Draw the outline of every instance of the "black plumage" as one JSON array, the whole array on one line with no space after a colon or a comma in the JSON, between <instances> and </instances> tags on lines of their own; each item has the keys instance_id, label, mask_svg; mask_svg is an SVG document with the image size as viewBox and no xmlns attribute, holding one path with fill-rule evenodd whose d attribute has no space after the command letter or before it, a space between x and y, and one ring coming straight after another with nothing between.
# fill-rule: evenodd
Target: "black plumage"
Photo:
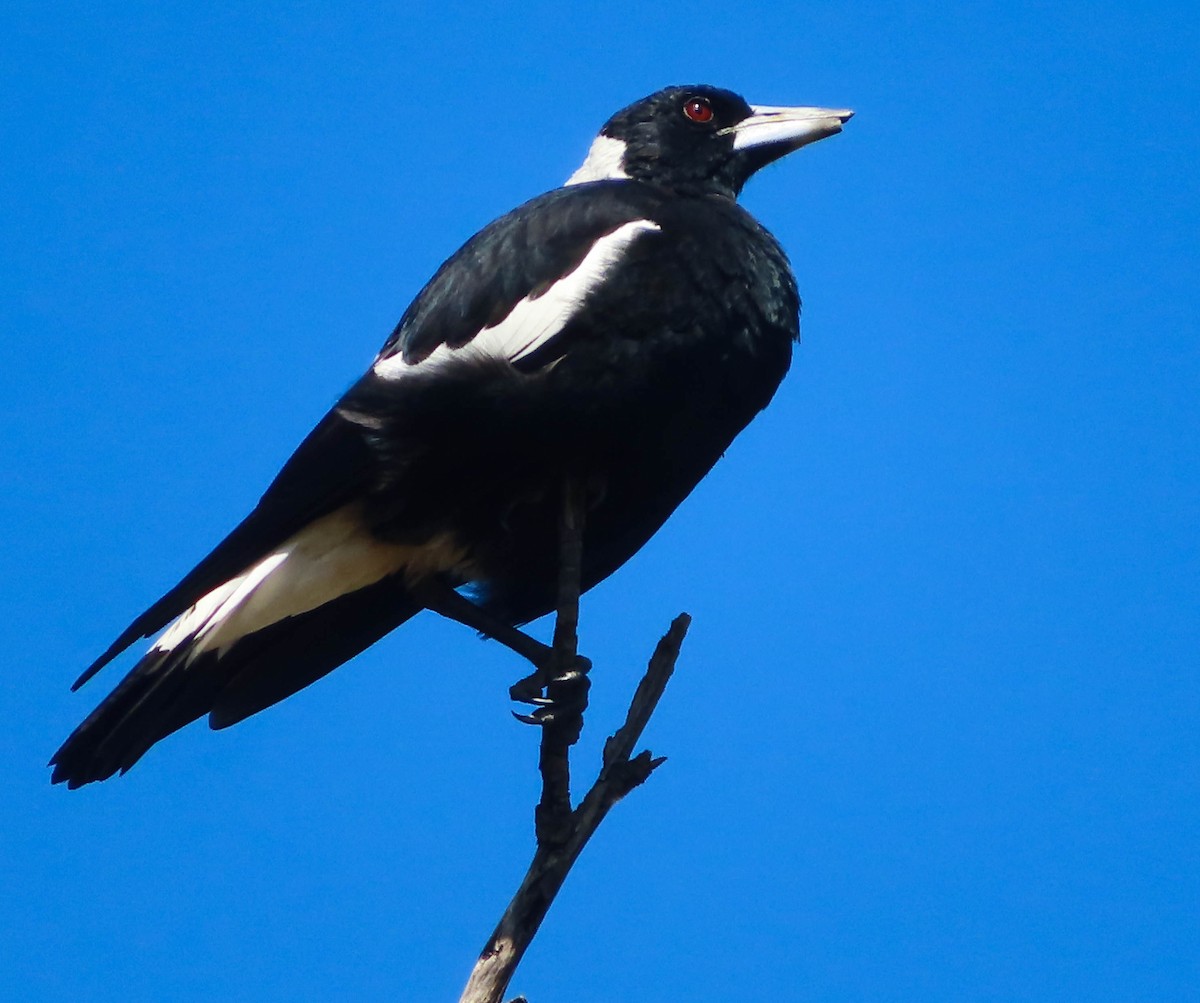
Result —
<instances>
[{"instance_id":1,"label":"black plumage","mask_svg":"<svg viewBox=\"0 0 1200 1003\"><path fill-rule=\"evenodd\" d=\"M310 684L421 610L426 582L469 588L486 616L508 626L534 619L552 608L557 569L555 528L563 481L574 477L590 488L583 571L585 589L611 574L644 544L773 395L788 368L798 329L799 298L786 256L774 238L734 201L744 183L762 164L839 130L849 111L752 107L730 92L699 86L666 89L616 114L603 129L583 167L563 187L536 198L484 228L444 264L410 306L371 367L305 439L247 518L173 589L135 620L75 684L80 685L131 643L175 623L53 756L53 780L73 787L126 770L159 739L207 713L214 728L233 724Z\"/></svg>"}]
</instances>

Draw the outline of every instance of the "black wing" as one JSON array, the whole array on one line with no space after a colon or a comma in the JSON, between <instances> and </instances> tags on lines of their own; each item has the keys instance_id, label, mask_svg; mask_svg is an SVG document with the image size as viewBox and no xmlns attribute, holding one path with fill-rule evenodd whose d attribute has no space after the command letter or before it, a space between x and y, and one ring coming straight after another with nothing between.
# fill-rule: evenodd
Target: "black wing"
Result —
<instances>
[{"instance_id":1,"label":"black wing","mask_svg":"<svg viewBox=\"0 0 1200 1003\"><path fill-rule=\"evenodd\" d=\"M335 408L320 421L282 468L252 512L180 582L132 622L99 658L73 683L72 690L78 689L128 646L140 638L154 634L212 590L264 556L316 518L333 511L355 495L370 480L374 458L359 426L343 417Z\"/></svg>"},{"instance_id":2,"label":"black wing","mask_svg":"<svg viewBox=\"0 0 1200 1003\"><path fill-rule=\"evenodd\" d=\"M484 228L443 264L407 310L376 358L376 365L397 355L408 363L418 364L441 345L458 349L507 316L520 300L537 298L578 267L596 240L626 223L651 216L660 199L652 189L638 185L603 182L555 190L530 201ZM135 619L71 687L76 690L133 642L156 633L215 588L247 568L316 519L370 490L380 476L380 462L387 464L387 445L371 432L371 412L405 391L402 386L367 375L322 419L280 471L252 512L205 558L173 588ZM543 346L526 364L544 365L553 360L552 346Z\"/></svg>"},{"instance_id":3,"label":"black wing","mask_svg":"<svg viewBox=\"0 0 1200 1003\"><path fill-rule=\"evenodd\" d=\"M443 345L453 350L465 346L483 330L500 324L521 300L538 298L579 267L597 240L631 221L652 219L662 200L653 188L620 182L601 182L558 189L535 198L484 228L443 264L407 310L379 353L376 364L399 355L406 363L417 364Z\"/></svg>"}]
</instances>

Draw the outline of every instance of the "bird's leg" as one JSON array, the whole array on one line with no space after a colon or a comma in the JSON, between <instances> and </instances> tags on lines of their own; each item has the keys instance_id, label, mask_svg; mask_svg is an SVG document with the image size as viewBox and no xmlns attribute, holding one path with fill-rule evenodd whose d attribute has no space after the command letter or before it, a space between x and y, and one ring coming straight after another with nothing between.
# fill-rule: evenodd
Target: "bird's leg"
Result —
<instances>
[{"instance_id":1,"label":"bird's leg","mask_svg":"<svg viewBox=\"0 0 1200 1003\"><path fill-rule=\"evenodd\" d=\"M425 608L473 629L498 642L526 659L535 667L535 671L517 682L509 689L512 700L536 705L547 717L554 701L552 697L541 695L551 681L565 681L587 673L590 669L590 660L576 655L566 670L558 670L554 649L491 614L458 592L443 578L435 576L421 580L410 587L410 593ZM539 717L530 717L528 723L543 723Z\"/></svg>"},{"instance_id":2,"label":"bird's leg","mask_svg":"<svg viewBox=\"0 0 1200 1003\"><path fill-rule=\"evenodd\" d=\"M496 641L530 661L539 672L549 673L552 667L554 650L493 615L459 593L443 578L436 576L424 579L410 587L410 592L425 608L471 628Z\"/></svg>"},{"instance_id":3,"label":"bird's leg","mask_svg":"<svg viewBox=\"0 0 1200 1003\"><path fill-rule=\"evenodd\" d=\"M586 488L579 482L569 477L565 482L559 520L559 568L555 626L553 640L553 676L544 680L545 702L530 715L521 717L523 721L542 726L538 768L542 778L542 794L535 811L535 826L539 847L566 845L574 828L571 800L569 750L580 738L590 682L586 673L591 664L577 655L577 633L582 570L582 542L586 505Z\"/></svg>"},{"instance_id":4,"label":"bird's leg","mask_svg":"<svg viewBox=\"0 0 1200 1003\"><path fill-rule=\"evenodd\" d=\"M498 618L457 592L443 576L430 576L410 586L411 595L426 608L492 638L528 660L536 670L510 686L510 698L537 707L530 715L516 715L522 722L547 726L554 724L569 737L566 744L574 744L582 725L582 712L586 708L591 662L577 652L578 605L581 590L583 529L588 502L588 486L569 478L565 483L559 522L559 574L553 646L547 646Z\"/></svg>"},{"instance_id":5,"label":"bird's leg","mask_svg":"<svg viewBox=\"0 0 1200 1003\"><path fill-rule=\"evenodd\" d=\"M408 588L414 599L427 609L479 632L533 663L537 668L550 668L555 649L498 618L457 592L440 576L423 578Z\"/></svg>"},{"instance_id":6,"label":"bird's leg","mask_svg":"<svg viewBox=\"0 0 1200 1003\"><path fill-rule=\"evenodd\" d=\"M520 716L522 721L554 727L559 730L559 739L567 745L574 744L582 727L582 713L587 704L589 660L577 654L577 632L581 587L583 534L587 502L587 485L569 477L564 484L563 502L559 520L559 574L551 673L537 672L516 684L509 693L515 698L539 705L532 715ZM528 695L531 689L538 693L545 689L545 698Z\"/></svg>"}]
</instances>

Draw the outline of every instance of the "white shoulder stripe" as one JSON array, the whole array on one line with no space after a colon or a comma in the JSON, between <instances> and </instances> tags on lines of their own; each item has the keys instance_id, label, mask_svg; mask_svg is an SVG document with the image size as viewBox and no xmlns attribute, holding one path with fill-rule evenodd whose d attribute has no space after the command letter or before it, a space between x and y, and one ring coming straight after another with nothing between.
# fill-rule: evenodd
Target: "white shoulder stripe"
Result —
<instances>
[{"instance_id":1,"label":"white shoulder stripe","mask_svg":"<svg viewBox=\"0 0 1200 1003\"><path fill-rule=\"evenodd\" d=\"M457 349L442 345L419 363L406 363L399 353L376 362L373 369L377 376L388 379L400 378L417 372L428 373L433 368L452 360L486 357L498 358L514 362L532 353L560 332L582 305L589 293L599 286L639 233L660 230L659 225L648 219L637 219L629 222L597 240L577 268L557 281L538 297L527 297L519 301L505 318L495 325L483 329L469 342Z\"/></svg>"}]
</instances>

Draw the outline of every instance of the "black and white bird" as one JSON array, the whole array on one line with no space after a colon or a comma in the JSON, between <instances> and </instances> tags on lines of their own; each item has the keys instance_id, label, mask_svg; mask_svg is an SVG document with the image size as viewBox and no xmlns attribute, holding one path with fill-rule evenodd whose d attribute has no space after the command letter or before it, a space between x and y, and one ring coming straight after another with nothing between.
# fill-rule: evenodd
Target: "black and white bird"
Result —
<instances>
[{"instance_id":1,"label":"black and white bird","mask_svg":"<svg viewBox=\"0 0 1200 1003\"><path fill-rule=\"evenodd\" d=\"M512 628L551 611L555 601L558 511L567 478L590 485L581 585L588 589L615 571L650 538L773 395L788 368L798 331L799 297L787 259L778 242L735 201L752 173L790 152L840 131L850 110L751 106L734 93L706 85L663 89L611 117L566 185L535 198L482 229L444 263L409 307L369 369L307 436L245 520L170 591L135 619L75 683L76 689L136 640L166 629L124 679L54 754L52 780L73 788L126 771L157 741L206 714L213 729L230 726L313 683L425 608L436 609L528 653L546 649Z\"/></svg>"}]
</instances>

